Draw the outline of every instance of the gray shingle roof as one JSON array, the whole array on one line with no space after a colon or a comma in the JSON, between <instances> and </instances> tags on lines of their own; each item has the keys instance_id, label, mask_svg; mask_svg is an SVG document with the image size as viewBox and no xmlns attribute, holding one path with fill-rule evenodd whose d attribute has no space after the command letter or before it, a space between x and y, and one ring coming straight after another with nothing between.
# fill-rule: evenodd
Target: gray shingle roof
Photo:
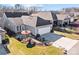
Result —
<instances>
[{"instance_id":1,"label":"gray shingle roof","mask_svg":"<svg viewBox=\"0 0 79 59\"><path fill-rule=\"evenodd\" d=\"M23 22L21 18L19 17L15 17L17 18L8 18L8 20L12 21L14 24L19 25L23 24Z\"/></svg>"},{"instance_id":2,"label":"gray shingle roof","mask_svg":"<svg viewBox=\"0 0 79 59\"><path fill-rule=\"evenodd\" d=\"M66 19L68 15L66 14L56 14L58 20L65 20L65 17Z\"/></svg>"},{"instance_id":3,"label":"gray shingle roof","mask_svg":"<svg viewBox=\"0 0 79 59\"><path fill-rule=\"evenodd\" d=\"M40 26L51 24L49 20L45 20L39 17L35 16L22 16L23 22L24 24L35 27Z\"/></svg>"},{"instance_id":4,"label":"gray shingle roof","mask_svg":"<svg viewBox=\"0 0 79 59\"><path fill-rule=\"evenodd\" d=\"M30 15L31 16L26 15L22 15L22 17L12 17L8 18L10 21L15 22L13 23L19 25L24 24L35 27L40 26L51 24L50 21L51 19L52 21L52 16L51 12L38 12L38 13Z\"/></svg>"},{"instance_id":5,"label":"gray shingle roof","mask_svg":"<svg viewBox=\"0 0 79 59\"><path fill-rule=\"evenodd\" d=\"M35 27L36 26L37 18L36 16L32 17L33 16L24 16L20 17L22 18L24 24L29 25Z\"/></svg>"},{"instance_id":6,"label":"gray shingle roof","mask_svg":"<svg viewBox=\"0 0 79 59\"><path fill-rule=\"evenodd\" d=\"M33 16L37 16L43 19L48 20L53 20L52 15L50 11L40 11L34 14L31 15Z\"/></svg>"},{"instance_id":7,"label":"gray shingle roof","mask_svg":"<svg viewBox=\"0 0 79 59\"><path fill-rule=\"evenodd\" d=\"M9 17L21 17L23 15L28 15L28 13L26 12L5 12L6 16Z\"/></svg>"}]
</instances>

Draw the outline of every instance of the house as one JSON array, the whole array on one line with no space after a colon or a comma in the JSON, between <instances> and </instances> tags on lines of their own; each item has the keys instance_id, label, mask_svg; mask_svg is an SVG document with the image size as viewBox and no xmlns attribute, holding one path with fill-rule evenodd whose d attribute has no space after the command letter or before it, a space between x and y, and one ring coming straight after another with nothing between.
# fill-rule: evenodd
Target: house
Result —
<instances>
[{"instance_id":1,"label":"house","mask_svg":"<svg viewBox=\"0 0 79 59\"><path fill-rule=\"evenodd\" d=\"M5 24L5 28L6 28L14 32L15 33L23 31L22 30L21 28L26 28L22 26L24 26L24 25L21 18L22 15L29 15L25 12L5 12L6 18L5 19L6 23Z\"/></svg>"},{"instance_id":2,"label":"house","mask_svg":"<svg viewBox=\"0 0 79 59\"><path fill-rule=\"evenodd\" d=\"M78 55L79 53L79 41L77 40L72 39L64 37L61 37L61 38L54 42L53 42L52 46L56 46L55 47L65 50L62 52L67 51L64 53L67 53L69 55Z\"/></svg>"},{"instance_id":3,"label":"house","mask_svg":"<svg viewBox=\"0 0 79 59\"><path fill-rule=\"evenodd\" d=\"M15 33L18 33L24 30L25 30L26 27L23 23L21 18L19 17L15 17L17 18L8 18L7 22L6 20L7 25L6 23L6 28Z\"/></svg>"},{"instance_id":4,"label":"house","mask_svg":"<svg viewBox=\"0 0 79 59\"><path fill-rule=\"evenodd\" d=\"M46 19L41 18L38 16L22 16L23 22L26 26L27 24L26 28L27 30L31 30L33 35L38 35L36 34L44 35L42 34L50 33L50 32L52 28L52 23L48 20L44 20Z\"/></svg>"},{"instance_id":5,"label":"house","mask_svg":"<svg viewBox=\"0 0 79 59\"><path fill-rule=\"evenodd\" d=\"M69 16L67 15L69 14L56 14L57 18L57 25L62 26L65 24L66 25L68 25L70 20Z\"/></svg>"},{"instance_id":6,"label":"house","mask_svg":"<svg viewBox=\"0 0 79 59\"><path fill-rule=\"evenodd\" d=\"M36 16L34 15L32 16L32 15L27 15L27 14L20 14L20 13L9 13L7 12L7 13L5 13L7 18L6 19L5 27L16 33L23 31L23 30L31 30L33 35L40 34L41 36L42 34L49 33L51 31L51 28L52 28L52 22L51 21L53 20L51 13L49 12L46 13L44 12L44 14L43 13L40 13L40 16L37 15ZM47 14L45 15L45 14ZM46 16L46 15L48 15ZM8 14L7 14L8 13Z\"/></svg>"},{"instance_id":7,"label":"house","mask_svg":"<svg viewBox=\"0 0 79 59\"><path fill-rule=\"evenodd\" d=\"M0 44L2 44L2 40L5 39L5 35L6 31L0 27Z\"/></svg>"}]
</instances>

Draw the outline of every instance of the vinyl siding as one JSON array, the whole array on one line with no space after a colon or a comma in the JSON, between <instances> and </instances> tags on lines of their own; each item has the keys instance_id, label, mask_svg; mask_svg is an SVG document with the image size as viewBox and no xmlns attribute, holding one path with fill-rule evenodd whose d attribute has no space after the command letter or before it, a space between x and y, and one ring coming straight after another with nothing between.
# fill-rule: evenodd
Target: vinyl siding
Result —
<instances>
[{"instance_id":1,"label":"vinyl siding","mask_svg":"<svg viewBox=\"0 0 79 59\"><path fill-rule=\"evenodd\" d=\"M43 25L45 26L41 26L37 27L36 32L36 34L40 34L38 33L39 31L38 30L42 28L46 28L48 27L49 28L50 26L50 30L49 31L51 31L52 27L52 25ZM44 34L46 34L45 32ZM48 29L46 29L46 30L47 30ZM51 32L49 32L49 33L50 33Z\"/></svg>"},{"instance_id":2,"label":"vinyl siding","mask_svg":"<svg viewBox=\"0 0 79 59\"><path fill-rule=\"evenodd\" d=\"M35 35L36 35L36 28L31 26L26 25L26 30L28 30L32 31L32 34Z\"/></svg>"}]
</instances>

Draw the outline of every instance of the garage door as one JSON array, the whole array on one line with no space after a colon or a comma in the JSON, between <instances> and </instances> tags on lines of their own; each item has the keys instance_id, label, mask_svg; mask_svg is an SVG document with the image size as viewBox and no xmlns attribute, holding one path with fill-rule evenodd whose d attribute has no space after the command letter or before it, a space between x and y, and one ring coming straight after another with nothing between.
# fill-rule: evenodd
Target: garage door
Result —
<instances>
[{"instance_id":1,"label":"garage door","mask_svg":"<svg viewBox=\"0 0 79 59\"><path fill-rule=\"evenodd\" d=\"M0 36L0 45L2 43L1 34Z\"/></svg>"},{"instance_id":2,"label":"garage door","mask_svg":"<svg viewBox=\"0 0 79 59\"><path fill-rule=\"evenodd\" d=\"M42 35L43 34L50 33L50 29L52 28L49 27L45 27L43 28L39 28L38 30L38 34Z\"/></svg>"}]
</instances>

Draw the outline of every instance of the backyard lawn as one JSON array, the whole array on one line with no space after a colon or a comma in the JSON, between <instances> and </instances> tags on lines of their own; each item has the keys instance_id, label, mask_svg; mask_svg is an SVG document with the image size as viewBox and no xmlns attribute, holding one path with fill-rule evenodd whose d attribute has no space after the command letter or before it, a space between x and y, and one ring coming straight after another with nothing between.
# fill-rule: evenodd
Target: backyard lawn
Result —
<instances>
[{"instance_id":1,"label":"backyard lawn","mask_svg":"<svg viewBox=\"0 0 79 59\"><path fill-rule=\"evenodd\" d=\"M58 48L51 46L36 46L32 48L27 48L26 45L18 41L14 38L13 37L9 37L10 43L8 46L8 48L10 51L9 55L59 55L63 54L62 49L58 49Z\"/></svg>"}]
</instances>

